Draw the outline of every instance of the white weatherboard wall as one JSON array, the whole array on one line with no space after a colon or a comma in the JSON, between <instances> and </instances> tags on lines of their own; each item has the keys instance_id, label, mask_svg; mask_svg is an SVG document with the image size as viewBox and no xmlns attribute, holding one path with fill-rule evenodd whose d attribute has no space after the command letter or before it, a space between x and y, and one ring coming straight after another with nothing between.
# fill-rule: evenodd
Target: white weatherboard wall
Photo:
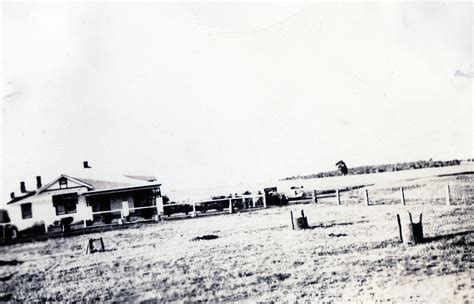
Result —
<instances>
[{"instance_id":1,"label":"white weatherboard wall","mask_svg":"<svg viewBox=\"0 0 474 304\"><path fill-rule=\"evenodd\" d=\"M11 221L16 226L19 231L24 230L31 227L35 225L39 225L46 221L43 220L52 216L49 214L51 213L50 206L49 202L45 201L39 201L25 200L16 204L8 205L7 208ZM22 219L21 204L31 203L32 217L27 219ZM51 205L52 208L52 202Z\"/></svg>"}]
</instances>

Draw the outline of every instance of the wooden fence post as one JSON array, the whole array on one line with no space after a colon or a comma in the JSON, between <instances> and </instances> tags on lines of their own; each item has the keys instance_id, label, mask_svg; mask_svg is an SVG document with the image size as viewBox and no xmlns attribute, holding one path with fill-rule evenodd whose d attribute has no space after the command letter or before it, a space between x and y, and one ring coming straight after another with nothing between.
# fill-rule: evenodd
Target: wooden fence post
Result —
<instances>
[{"instance_id":1,"label":"wooden fence post","mask_svg":"<svg viewBox=\"0 0 474 304\"><path fill-rule=\"evenodd\" d=\"M295 230L294 225L293 213L290 209L291 220L292 226L292 230Z\"/></svg>"},{"instance_id":2,"label":"wooden fence post","mask_svg":"<svg viewBox=\"0 0 474 304\"><path fill-rule=\"evenodd\" d=\"M341 205L340 198L339 190L337 188L336 190L337 204L340 205Z\"/></svg>"},{"instance_id":3,"label":"wooden fence post","mask_svg":"<svg viewBox=\"0 0 474 304\"><path fill-rule=\"evenodd\" d=\"M369 206L369 199L368 190L366 189L364 189L365 195L365 202L366 206Z\"/></svg>"},{"instance_id":4,"label":"wooden fence post","mask_svg":"<svg viewBox=\"0 0 474 304\"><path fill-rule=\"evenodd\" d=\"M164 207L163 198L161 197L157 197L159 198L156 198L157 217L157 221L164 213Z\"/></svg>"},{"instance_id":5,"label":"wooden fence post","mask_svg":"<svg viewBox=\"0 0 474 304\"><path fill-rule=\"evenodd\" d=\"M397 221L399 230L399 234L401 243L403 243L403 239L402 228L401 222L399 214L397 214Z\"/></svg>"},{"instance_id":6,"label":"wooden fence post","mask_svg":"<svg viewBox=\"0 0 474 304\"><path fill-rule=\"evenodd\" d=\"M233 213L233 209L232 198L230 198L229 201L229 214L232 214Z\"/></svg>"},{"instance_id":7,"label":"wooden fence post","mask_svg":"<svg viewBox=\"0 0 474 304\"><path fill-rule=\"evenodd\" d=\"M265 192L263 192L263 197L262 195L263 203L264 208L267 208L266 197Z\"/></svg>"},{"instance_id":8,"label":"wooden fence post","mask_svg":"<svg viewBox=\"0 0 474 304\"><path fill-rule=\"evenodd\" d=\"M192 217L196 217L197 216L196 207L196 202L193 202L193 210L191 215Z\"/></svg>"},{"instance_id":9,"label":"wooden fence post","mask_svg":"<svg viewBox=\"0 0 474 304\"><path fill-rule=\"evenodd\" d=\"M317 203L317 190L314 190L313 193L313 203Z\"/></svg>"},{"instance_id":10,"label":"wooden fence post","mask_svg":"<svg viewBox=\"0 0 474 304\"><path fill-rule=\"evenodd\" d=\"M405 200L404 191L403 187L400 187L401 202L403 206L404 204L405 206Z\"/></svg>"},{"instance_id":11,"label":"wooden fence post","mask_svg":"<svg viewBox=\"0 0 474 304\"><path fill-rule=\"evenodd\" d=\"M449 205L447 206L451 205L450 190L450 188L449 183L446 188L446 205Z\"/></svg>"},{"instance_id":12,"label":"wooden fence post","mask_svg":"<svg viewBox=\"0 0 474 304\"><path fill-rule=\"evenodd\" d=\"M252 199L252 205L254 209L256 206L256 202L255 197L250 198Z\"/></svg>"},{"instance_id":13,"label":"wooden fence post","mask_svg":"<svg viewBox=\"0 0 474 304\"><path fill-rule=\"evenodd\" d=\"M119 221L119 224L123 225L124 223L124 218L123 209L121 209L120 212L120 217L121 217Z\"/></svg>"}]
</instances>

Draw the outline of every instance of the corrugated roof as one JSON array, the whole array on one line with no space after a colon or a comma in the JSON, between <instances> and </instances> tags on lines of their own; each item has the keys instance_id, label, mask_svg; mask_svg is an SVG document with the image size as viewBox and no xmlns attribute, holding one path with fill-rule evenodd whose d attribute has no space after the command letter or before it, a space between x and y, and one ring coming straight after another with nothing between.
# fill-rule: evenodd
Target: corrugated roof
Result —
<instances>
[{"instance_id":1,"label":"corrugated roof","mask_svg":"<svg viewBox=\"0 0 474 304\"><path fill-rule=\"evenodd\" d=\"M128 192L138 191L141 190L154 189L158 188L162 185L161 184L155 183L148 183L150 184L142 185L137 185L120 188L106 189L97 190L93 190L86 192L83 193L83 195L88 196L97 195L101 195L113 193Z\"/></svg>"},{"instance_id":2,"label":"corrugated roof","mask_svg":"<svg viewBox=\"0 0 474 304\"><path fill-rule=\"evenodd\" d=\"M157 181L157 178L154 176L148 176L132 175L122 175L128 178L139 180L151 182Z\"/></svg>"},{"instance_id":3,"label":"corrugated roof","mask_svg":"<svg viewBox=\"0 0 474 304\"><path fill-rule=\"evenodd\" d=\"M116 189L122 191L128 188L137 188L149 186L160 186L161 184L156 183L156 178L150 176L128 175L119 175L109 176L103 179L99 178L99 174L93 170L87 169L82 172L87 173L87 177L75 177L62 174L52 182L35 191L28 193L25 195L17 197L8 202L7 204L11 204L22 200L30 196L41 195L41 192L47 188L61 177L73 179L86 185L89 189L89 191L99 191L103 190L108 192L112 192Z\"/></svg>"},{"instance_id":4,"label":"corrugated roof","mask_svg":"<svg viewBox=\"0 0 474 304\"><path fill-rule=\"evenodd\" d=\"M76 179L88 184L92 186L92 190L110 189L113 188L121 188L130 186L134 186L133 185L132 183L119 182L102 180L91 179L74 177Z\"/></svg>"},{"instance_id":5,"label":"corrugated roof","mask_svg":"<svg viewBox=\"0 0 474 304\"><path fill-rule=\"evenodd\" d=\"M139 185L146 184L152 181L156 181L156 177L150 176L135 175L133 174L126 175L119 173L117 168L112 168L106 171L93 168L89 168L83 169L68 175L92 185L95 191L96 186L98 189L103 189L104 187L111 188L106 184L110 184L113 188L114 186L120 187L130 185ZM92 184L96 184L95 188Z\"/></svg>"}]
</instances>

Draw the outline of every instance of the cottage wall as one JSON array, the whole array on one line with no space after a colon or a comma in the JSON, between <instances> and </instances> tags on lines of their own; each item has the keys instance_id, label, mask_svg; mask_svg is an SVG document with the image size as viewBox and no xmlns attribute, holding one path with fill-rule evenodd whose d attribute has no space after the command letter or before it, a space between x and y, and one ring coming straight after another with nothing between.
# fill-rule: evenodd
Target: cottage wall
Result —
<instances>
[{"instance_id":1,"label":"cottage wall","mask_svg":"<svg viewBox=\"0 0 474 304\"><path fill-rule=\"evenodd\" d=\"M10 215L12 221L20 231L31 227L35 225L42 225L43 223L47 226L51 225L65 217L73 217L73 224L85 220L92 220L92 208L86 204L85 197L81 194L87 191L87 187L78 187L80 188L64 189L60 189L52 191L46 191L38 195L27 198L19 202L7 206L7 209ZM76 206L76 213L57 215L56 213L56 209L53 204L53 195L68 194L71 193L78 193L78 202ZM22 216L21 205L26 204L27 203L31 203L32 211L32 217L28 219L23 219Z\"/></svg>"},{"instance_id":2,"label":"cottage wall","mask_svg":"<svg viewBox=\"0 0 474 304\"><path fill-rule=\"evenodd\" d=\"M117 210L122 209L123 205L122 204L123 201L127 201L128 203L129 208L133 208L134 206L134 201L132 196L130 195L124 195L123 197L119 197L111 198L110 202L111 210Z\"/></svg>"},{"instance_id":3,"label":"cottage wall","mask_svg":"<svg viewBox=\"0 0 474 304\"><path fill-rule=\"evenodd\" d=\"M11 220L20 231L32 227L36 225L42 225L45 221L45 219L51 218L51 214L52 202L50 205L48 201L37 201L33 202L26 200L20 204L11 205L7 208ZM21 205L25 203L31 203L32 213L32 217L27 219L23 219L22 216Z\"/></svg>"}]
</instances>

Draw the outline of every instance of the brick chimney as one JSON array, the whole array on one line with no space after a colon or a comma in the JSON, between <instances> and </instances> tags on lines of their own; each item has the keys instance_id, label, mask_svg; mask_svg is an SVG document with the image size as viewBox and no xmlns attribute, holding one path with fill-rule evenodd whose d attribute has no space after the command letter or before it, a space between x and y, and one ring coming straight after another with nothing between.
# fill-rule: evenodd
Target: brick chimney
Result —
<instances>
[{"instance_id":1,"label":"brick chimney","mask_svg":"<svg viewBox=\"0 0 474 304\"><path fill-rule=\"evenodd\" d=\"M36 183L37 189L41 188L42 187L42 183L41 176L36 176Z\"/></svg>"},{"instance_id":2,"label":"brick chimney","mask_svg":"<svg viewBox=\"0 0 474 304\"><path fill-rule=\"evenodd\" d=\"M14 199L15 198L15 194L16 193L12 192L10 194L11 199Z\"/></svg>"},{"instance_id":3,"label":"brick chimney","mask_svg":"<svg viewBox=\"0 0 474 304\"><path fill-rule=\"evenodd\" d=\"M25 193L27 192L26 189L25 183L26 182L22 181L20 183L20 191L21 193Z\"/></svg>"},{"instance_id":4,"label":"brick chimney","mask_svg":"<svg viewBox=\"0 0 474 304\"><path fill-rule=\"evenodd\" d=\"M83 164L83 168L87 169L90 168L91 168L88 163L88 161L84 161Z\"/></svg>"}]
</instances>

